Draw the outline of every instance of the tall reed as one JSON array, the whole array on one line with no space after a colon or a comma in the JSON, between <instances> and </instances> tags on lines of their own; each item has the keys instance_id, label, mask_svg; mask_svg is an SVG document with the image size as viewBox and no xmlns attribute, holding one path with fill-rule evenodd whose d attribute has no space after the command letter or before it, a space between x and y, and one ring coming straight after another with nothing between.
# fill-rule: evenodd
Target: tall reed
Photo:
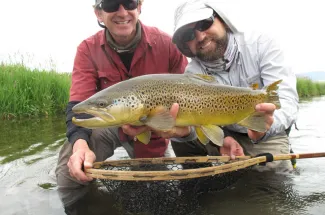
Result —
<instances>
[{"instance_id":1,"label":"tall reed","mask_svg":"<svg viewBox=\"0 0 325 215\"><path fill-rule=\"evenodd\" d=\"M42 116L53 115L57 113L64 113L68 101L70 84L70 74L66 73L58 73L54 71L47 71L34 69L30 69L21 64L0 64L0 115L3 118L8 118L22 116Z\"/></svg>"},{"instance_id":2,"label":"tall reed","mask_svg":"<svg viewBox=\"0 0 325 215\"><path fill-rule=\"evenodd\" d=\"M313 81L308 78L297 78L297 88L298 94L300 98L306 98L310 97L317 96L325 95L325 82L317 82Z\"/></svg>"}]
</instances>

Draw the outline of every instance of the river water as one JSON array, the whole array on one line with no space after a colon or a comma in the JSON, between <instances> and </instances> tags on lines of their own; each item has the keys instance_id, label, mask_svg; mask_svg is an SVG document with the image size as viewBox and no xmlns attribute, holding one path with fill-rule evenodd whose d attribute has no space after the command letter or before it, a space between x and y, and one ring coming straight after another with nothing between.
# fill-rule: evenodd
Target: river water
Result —
<instances>
[{"instance_id":1,"label":"river water","mask_svg":"<svg viewBox=\"0 0 325 215\"><path fill-rule=\"evenodd\" d=\"M65 214L57 193L54 172L59 149L65 139L65 130L64 117L18 121L0 121L1 134L0 143L0 215L24 214L39 215L50 214L56 215ZM224 214L228 215L239 214L247 215L256 214L266 214L275 215L279 214L320 215L325 214L325 158L314 158L310 159L298 160L297 169L293 174L278 174L251 172L242 176L238 181L227 188L217 192L204 194L200 198L201 210L193 214ZM292 129L290 136L290 141L295 153L318 152L325 152L325 129L324 122L325 96L307 101L301 102L298 123L299 130ZM123 149L117 149L113 159L126 156ZM105 214L118 214L111 211ZM105 202L108 206L110 203Z\"/></svg>"}]
</instances>

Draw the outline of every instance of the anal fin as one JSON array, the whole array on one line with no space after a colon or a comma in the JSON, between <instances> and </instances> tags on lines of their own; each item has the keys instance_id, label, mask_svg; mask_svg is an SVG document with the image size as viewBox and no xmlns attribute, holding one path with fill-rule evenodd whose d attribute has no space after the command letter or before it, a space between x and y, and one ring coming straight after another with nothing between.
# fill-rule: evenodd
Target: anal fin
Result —
<instances>
[{"instance_id":1,"label":"anal fin","mask_svg":"<svg viewBox=\"0 0 325 215\"><path fill-rule=\"evenodd\" d=\"M214 144L219 146L223 146L223 142L224 136L223 130L218 126L214 125L202 125L201 128L206 137L210 139Z\"/></svg>"},{"instance_id":2,"label":"anal fin","mask_svg":"<svg viewBox=\"0 0 325 215\"><path fill-rule=\"evenodd\" d=\"M200 127L196 126L195 129L197 136L200 142L204 145L205 145L210 141L204 133Z\"/></svg>"}]
</instances>

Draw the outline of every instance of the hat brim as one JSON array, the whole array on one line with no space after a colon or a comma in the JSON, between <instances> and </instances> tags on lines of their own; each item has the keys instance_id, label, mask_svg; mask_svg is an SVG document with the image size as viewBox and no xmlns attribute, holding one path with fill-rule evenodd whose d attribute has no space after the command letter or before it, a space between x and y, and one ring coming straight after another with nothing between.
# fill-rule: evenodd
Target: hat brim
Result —
<instances>
[{"instance_id":1,"label":"hat brim","mask_svg":"<svg viewBox=\"0 0 325 215\"><path fill-rule=\"evenodd\" d=\"M181 14L177 21L176 19L174 33L172 39L173 43L177 44L181 31L182 28L187 25L193 23L209 18L213 13L213 9L211 8L203 7L205 8L196 9L192 11L186 11L185 13Z\"/></svg>"}]
</instances>

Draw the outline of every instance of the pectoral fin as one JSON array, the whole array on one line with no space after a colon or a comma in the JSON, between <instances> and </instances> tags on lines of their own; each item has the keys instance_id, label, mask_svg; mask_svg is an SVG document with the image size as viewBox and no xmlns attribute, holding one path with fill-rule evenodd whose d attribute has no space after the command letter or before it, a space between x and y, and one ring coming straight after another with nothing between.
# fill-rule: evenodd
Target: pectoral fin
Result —
<instances>
[{"instance_id":1,"label":"pectoral fin","mask_svg":"<svg viewBox=\"0 0 325 215\"><path fill-rule=\"evenodd\" d=\"M264 113L256 112L254 112L254 113L238 123L237 124L252 130L260 132L265 132L266 130L266 125L264 117Z\"/></svg>"},{"instance_id":2,"label":"pectoral fin","mask_svg":"<svg viewBox=\"0 0 325 215\"><path fill-rule=\"evenodd\" d=\"M195 127L195 130L198 138L201 143L205 145L209 142L209 140L206 135L205 135L200 127Z\"/></svg>"},{"instance_id":3,"label":"pectoral fin","mask_svg":"<svg viewBox=\"0 0 325 215\"><path fill-rule=\"evenodd\" d=\"M151 131L147 131L145 132L144 132L136 136L137 139L141 142L147 145L150 141L151 137Z\"/></svg>"},{"instance_id":4,"label":"pectoral fin","mask_svg":"<svg viewBox=\"0 0 325 215\"><path fill-rule=\"evenodd\" d=\"M210 139L214 144L219 146L223 146L223 142L224 136L223 130L219 127L215 125L203 125L205 126L201 126L201 128L206 137Z\"/></svg>"},{"instance_id":5,"label":"pectoral fin","mask_svg":"<svg viewBox=\"0 0 325 215\"><path fill-rule=\"evenodd\" d=\"M150 113L145 120L141 119L144 124L157 130L169 130L173 128L175 124L175 120L167 108L163 107L158 107L153 110Z\"/></svg>"}]
</instances>

